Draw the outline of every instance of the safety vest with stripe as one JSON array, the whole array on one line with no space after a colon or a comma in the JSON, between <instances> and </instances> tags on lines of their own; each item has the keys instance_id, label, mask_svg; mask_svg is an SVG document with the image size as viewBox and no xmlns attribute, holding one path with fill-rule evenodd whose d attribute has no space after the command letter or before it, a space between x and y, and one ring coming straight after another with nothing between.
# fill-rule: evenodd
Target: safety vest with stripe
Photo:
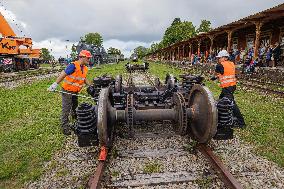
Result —
<instances>
[{"instance_id":1,"label":"safety vest with stripe","mask_svg":"<svg viewBox=\"0 0 284 189\"><path fill-rule=\"evenodd\" d=\"M229 61L225 61L221 63L223 65L224 69L224 74L218 74L218 77L220 82L220 86L221 88L225 88L231 86L235 86L236 84L235 70L235 66L233 62Z\"/></svg>"},{"instance_id":2,"label":"safety vest with stripe","mask_svg":"<svg viewBox=\"0 0 284 189\"><path fill-rule=\"evenodd\" d=\"M73 64L75 65L75 69L74 73L71 74L66 76L63 82L62 87L64 90L77 93L78 92L81 90L85 82L86 77L88 70L89 69L85 66L83 66L83 74L82 72L80 63L77 61L76 60Z\"/></svg>"}]
</instances>

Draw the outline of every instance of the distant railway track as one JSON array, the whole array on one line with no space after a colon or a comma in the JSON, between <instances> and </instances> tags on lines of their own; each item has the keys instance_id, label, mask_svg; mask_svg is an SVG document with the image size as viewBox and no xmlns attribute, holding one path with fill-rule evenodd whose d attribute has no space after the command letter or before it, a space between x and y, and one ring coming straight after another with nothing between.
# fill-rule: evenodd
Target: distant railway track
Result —
<instances>
[{"instance_id":1,"label":"distant railway track","mask_svg":"<svg viewBox=\"0 0 284 189\"><path fill-rule=\"evenodd\" d=\"M254 83L252 83L241 81L241 83L240 81L241 85L246 86L244 87L252 88L265 92L274 94L279 96L284 97L284 91L272 89L273 88L267 88L269 87L259 85Z\"/></svg>"},{"instance_id":2,"label":"distant railway track","mask_svg":"<svg viewBox=\"0 0 284 189\"><path fill-rule=\"evenodd\" d=\"M5 73L0 74L0 83L3 83L17 81L24 79L31 78L37 76L45 75L50 74L61 72L63 70L62 68L56 69L51 69L41 68L43 69L32 70L17 72L7 73L3 74Z\"/></svg>"}]
</instances>

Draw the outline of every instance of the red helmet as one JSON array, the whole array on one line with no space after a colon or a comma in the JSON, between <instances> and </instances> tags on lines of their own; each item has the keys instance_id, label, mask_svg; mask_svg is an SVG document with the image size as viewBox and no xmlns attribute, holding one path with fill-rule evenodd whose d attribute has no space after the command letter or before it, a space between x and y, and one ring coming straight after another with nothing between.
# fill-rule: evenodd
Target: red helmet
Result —
<instances>
[{"instance_id":1,"label":"red helmet","mask_svg":"<svg viewBox=\"0 0 284 189\"><path fill-rule=\"evenodd\" d=\"M84 57L91 58L92 57L91 53L87 50L82 50L79 55L79 57Z\"/></svg>"}]
</instances>

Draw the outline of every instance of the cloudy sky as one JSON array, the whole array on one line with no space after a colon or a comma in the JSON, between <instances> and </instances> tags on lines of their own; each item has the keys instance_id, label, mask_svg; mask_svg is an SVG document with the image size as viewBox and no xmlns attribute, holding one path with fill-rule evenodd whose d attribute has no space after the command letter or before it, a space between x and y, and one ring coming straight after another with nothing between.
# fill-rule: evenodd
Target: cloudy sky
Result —
<instances>
[{"instance_id":1,"label":"cloudy sky","mask_svg":"<svg viewBox=\"0 0 284 189\"><path fill-rule=\"evenodd\" d=\"M32 38L36 47L44 47L52 50L52 54L56 57L62 56L66 57L70 52L71 45L78 42L81 36L90 32L98 32L103 36L105 48L113 47L121 49L124 54L128 57L134 48L140 45L149 47L152 42L160 41L166 28L170 25L174 18L179 17L183 20L192 21L196 27L200 24L201 19L206 19L211 21L213 28L229 23L233 21L272 7L284 2L284 0L202 0L99 0L82 0L78 1L64 0L0 0L0 10L17 34L19 36L26 36Z\"/></svg>"}]
</instances>

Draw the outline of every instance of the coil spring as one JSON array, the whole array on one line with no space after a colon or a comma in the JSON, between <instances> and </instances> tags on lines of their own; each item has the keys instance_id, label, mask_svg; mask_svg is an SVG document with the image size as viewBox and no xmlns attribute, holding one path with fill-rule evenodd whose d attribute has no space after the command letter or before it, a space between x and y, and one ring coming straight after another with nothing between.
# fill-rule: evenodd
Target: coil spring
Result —
<instances>
[{"instance_id":1,"label":"coil spring","mask_svg":"<svg viewBox=\"0 0 284 189\"><path fill-rule=\"evenodd\" d=\"M232 126L233 124L233 111L234 101L233 101L226 97L221 98L217 104L218 114L218 125L223 126Z\"/></svg>"},{"instance_id":2,"label":"coil spring","mask_svg":"<svg viewBox=\"0 0 284 189\"><path fill-rule=\"evenodd\" d=\"M92 106L92 105L87 103L83 103L78 106L76 110L77 116L77 121L75 125L75 131L77 135L92 134L97 134L96 119L96 106Z\"/></svg>"}]
</instances>

